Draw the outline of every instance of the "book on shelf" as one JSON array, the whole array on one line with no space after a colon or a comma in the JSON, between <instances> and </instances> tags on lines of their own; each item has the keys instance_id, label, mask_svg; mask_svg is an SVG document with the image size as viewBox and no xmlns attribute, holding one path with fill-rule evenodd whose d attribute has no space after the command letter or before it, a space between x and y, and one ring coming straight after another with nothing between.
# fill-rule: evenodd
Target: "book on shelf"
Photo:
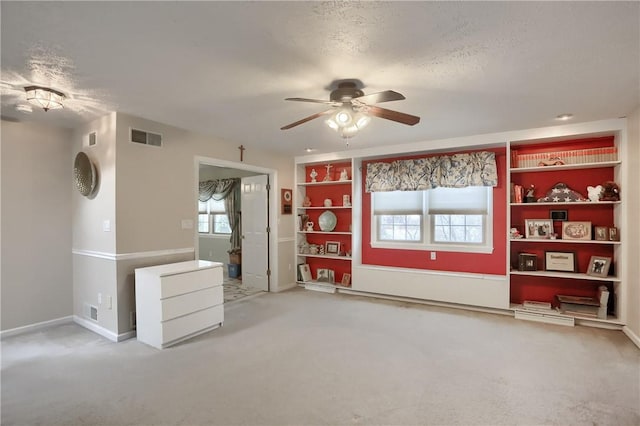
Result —
<instances>
[{"instance_id":1,"label":"book on shelf","mask_svg":"<svg viewBox=\"0 0 640 426\"><path fill-rule=\"evenodd\" d=\"M526 300L522 303L522 308L526 310L542 311L544 312L553 311L551 303L547 302L532 301Z\"/></svg>"}]
</instances>

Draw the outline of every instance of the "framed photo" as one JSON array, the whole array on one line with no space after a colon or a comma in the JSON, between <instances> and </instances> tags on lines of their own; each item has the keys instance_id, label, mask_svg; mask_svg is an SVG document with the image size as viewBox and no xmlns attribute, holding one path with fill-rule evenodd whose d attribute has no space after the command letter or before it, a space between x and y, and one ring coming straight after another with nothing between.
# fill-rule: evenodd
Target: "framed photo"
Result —
<instances>
[{"instance_id":1,"label":"framed photo","mask_svg":"<svg viewBox=\"0 0 640 426\"><path fill-rule=\"evenodd\" d=\"M550 210L550 218L555 221L567 221L568 219L568 211L566 210Z\"/></svg>"},{"instance_id":2,"label":"framed photo","mask_svg":"<svg viewBox=\"0 0 640 426\"><path fill-rule=\"evenodd\" d=\"M281 191L281 214L292 214L292 190L290 189L286 189L282 188Z\"/></svg>"},{"instance_id":3,"label":"framed photo","mask_svg":"<svg viewBox=\"0 0 640 426\"><path fill-rule=\"evenodd\" d=\"M565 252L549 251L545 251L545 271L576 272L576 256L574 252Z\"/></svg>"},{"instance_id":4,"label":"framed photo","mask_svg":"<svg viewBox=\"0 0 640 426\"><path fill-rule=\"evenodd\" d=\"M529 238L548 239L553 233L553 221L550 219L525 219L525 237Z\"/></svg>"},{"instance_id":5,"label":"framed photo","mask_svg":"<svg viewBox=\"0 0 640 426\"><path fill-rule=\"evenodd\" d=\"M618 234L618 229L615 227L612 227L608 228L608 240L611 241L619 241L620 239L619 232Z\"/></svg>"},{"instance_id":6,"label":"framed photo","mask_svg":"<svg viewBox=\"0 0 640 426\"><path fill-rule=\"evenodd\" d=\"M300 264L299 267L300 277L302 282L308 282L312 281L312 277L310 268L308 264Z\"/></svg>"},{"instance_id":7,"label":"framed photo","mask_svg":"<svg viewBox=\"0 0 640 426\"><path fill-rule=\"evenodd\" d=\"M608 241L609 239L609 228L608 228L604 226L595 226L594 230L595 232L595 240L600 241Z\"/></svg>"},{"instance_id":8,"label":"framed photo","mask_svg":"<svg viewBox=\"0 0 640 426\"><path fill-rule=\"evenodd\" d=\"M347 273L344 273L342 277L341 284L341 285L346 287L350 286L350 284L351 274Z\"/></svg>"},{"instance_id":9,"label":"framed photo","mask_svg":"<svg viewBox=\"0 0 640 426\"><path fill-rule=\"evenodd\" d=\"M529 253L519 253L518 258L518 271L537 271L537 255Z\"/></svg>"},{"instance_id":10,"label":"framed photo","mask_svg":"<svg viewBox=\"0 0 640 426\"><path fill-rule=\"evenodd\" d=\"M583 222L567 221L562 223L562 239L573 240L591 240L591 222Z\"/></svg>"},{"instance_id":11,"label":"framed photo","mask_svg":"<svg viewBox=\"0 0 640 426\"><path fill-rule=\"evenodd\" d=\"M330 269L323 268L319 268L317 271L317 276L316 281L319 282L335 283L335 278L334 271Z\"/></svg>"},{"instance_id":12,"label":"framed photo","mask_svg":"<svg viewBox=\"0 0 640 426\"><path fill-rule=\"evenodd\" d=\"M611 257L591 256L588 268L586 272L587 276L588 275L600 277L605 277L608 275L611 264Z\"/></svg>"},{"instance_id":13,"label":"framed photo","mask_svg":"<svg viewBox=\"0 0 640 426\"><path fill-rule=\"evenodd\" d=\"M340 251L340 242L330 241L326 241L325 246L325 254L328 255L338 255Z\"/></svg>"}]
</instances>

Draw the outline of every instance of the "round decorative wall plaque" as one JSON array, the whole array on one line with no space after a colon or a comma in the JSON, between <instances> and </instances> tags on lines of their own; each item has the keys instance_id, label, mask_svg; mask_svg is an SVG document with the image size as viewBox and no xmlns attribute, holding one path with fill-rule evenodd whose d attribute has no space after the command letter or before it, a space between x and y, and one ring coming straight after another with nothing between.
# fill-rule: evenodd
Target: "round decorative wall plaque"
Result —
<instances>
[{"instance_id":1,"label":"round decorative wall plaque","mask_svg":"<svg viewBox=\"0 0 640 426\"><path fill-rule=\"evenodd\" d=\"M79 152L75 157L74 168L74 176L75 184L80 193L85 196L91 195L95 189L97 180L96 171L95 167L87 155L83 152Z\"/></svg>"},{"instance_id":2,"label":"round decorative wall plaque","mask_svg":"<svg viewBox=\"0 0 640 426\"><path fill-rule=\"evenodd\" d=\"M337 218L335 214L331 211L324 211L319 217L318 223L321 231L329 232L333 231L337 223Z\"/></svg>"}]
</instances>

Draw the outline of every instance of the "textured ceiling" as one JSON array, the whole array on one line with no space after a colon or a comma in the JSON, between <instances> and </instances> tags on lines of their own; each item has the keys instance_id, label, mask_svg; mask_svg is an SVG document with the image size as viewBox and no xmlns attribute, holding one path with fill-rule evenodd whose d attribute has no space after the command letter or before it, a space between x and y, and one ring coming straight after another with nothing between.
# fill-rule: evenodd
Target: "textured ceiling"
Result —
<instances>
[{"instance_id":1,"label":"textured ceiling","mask_svg":"<svg viewBox=\"0 0 640 426\"><path fill-rule=\"evenodd\" d=\"M250 148L271 148L299 156L307 146L326 152L344 150L345 143L319 119L283 132L279 127L325 109L320 104L285 102L286 97L328 98L333 80L353 78L363 81L365 94L390 89L406 95L406 100L386 103L381 106L420 116L422 122L412 127L377 118L349 143L352 149L483 133L553 125L556 114L573 113L577 122L624 116L640 104L640 2L504 2L13 2L1 1L1 88L3 117L70 127L115 110L240 143ZM23 87L32 84L48 85L69 95L64 111L34 111L29 115L15 111L15 105L24 99Z\"/></svg>"}]
</instances>

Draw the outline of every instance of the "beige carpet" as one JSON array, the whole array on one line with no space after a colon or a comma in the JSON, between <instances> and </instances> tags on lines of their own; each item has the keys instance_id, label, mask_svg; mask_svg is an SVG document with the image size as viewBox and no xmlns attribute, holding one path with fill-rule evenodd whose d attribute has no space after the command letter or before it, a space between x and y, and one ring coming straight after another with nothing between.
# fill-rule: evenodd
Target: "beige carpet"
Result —
<instances>
[{"instance_id":1,"label":"beige carpet","mask_svg":"<svg viewBox=\"0 0 640 426\"><path fill-rule=\"evenodd\" d=\"M2 424L119 425L183 424L188 425L350 425L355 424L432 425L640 425L640 351L621 332L581 327L572 328L519 321L509 317L294 289L285 293L249 298L226 306L225 327L161 352L131 339L116 345L76 325L57 326L46 331L12 337L2 341Z\"/></svg>"}]
</instances>

